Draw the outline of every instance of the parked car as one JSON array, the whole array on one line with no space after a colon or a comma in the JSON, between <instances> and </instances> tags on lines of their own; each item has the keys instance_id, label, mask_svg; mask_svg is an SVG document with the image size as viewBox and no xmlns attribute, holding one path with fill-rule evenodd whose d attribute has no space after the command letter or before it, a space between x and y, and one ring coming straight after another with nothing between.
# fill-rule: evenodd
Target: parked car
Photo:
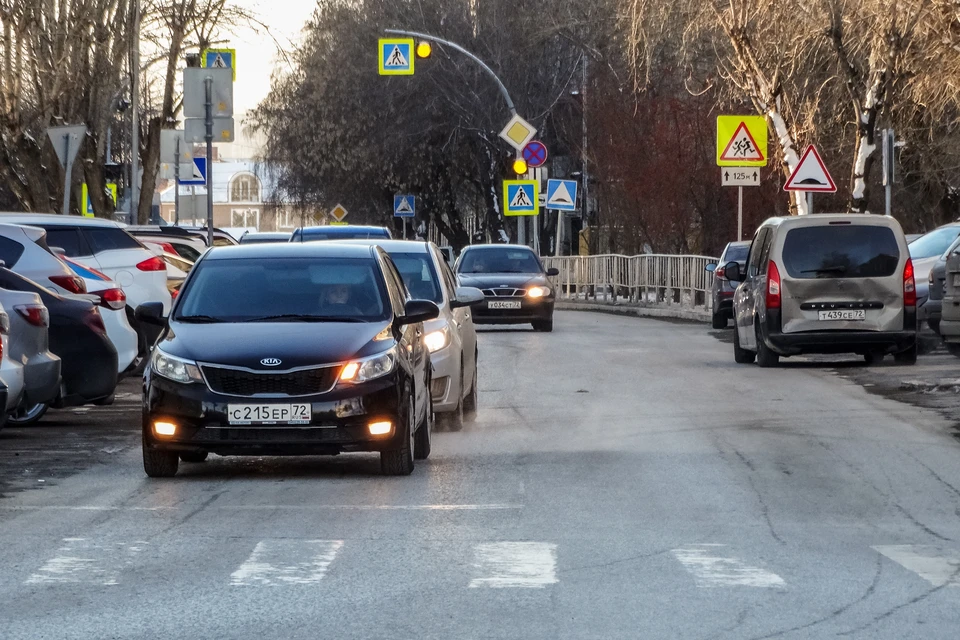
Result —
<instances>
[{"instance_id":1,"label":"parked car","mask_svg":"<svg viewBox=\"0 0 960 640\"><path fill-rule=\"evenodd\" d=\"M944 253L943 294L938 331L950 353L960 357L960 239Z\"/></svg>"},{"instance_id":2,"label":"parked car","mask_svg":"<svg viewBox=\"0 0 960 640\"><path fill-rule=\"evenodd\" d=\"M84 280L87 291L94 303L98 305L109 338L117 351L118 357L118 373L122 375L137 370L140 357L138 335L129 323L126 311L127 301L123 290L103 273L69 258L63 260Z\"/></svg>"},{"instance_id":3,"label":"parked car","mask_svg":"<svg viewBox=\"0 0 960 640\"><path fill-rule=\"evenodd\" d=\"M473 307L473 319L476 324L531 324L536 331L549 332L553 330L553 316L555 301L555 290L547 278L560 274L556 268L545 270L537 255L527 246L494 244L490 245L472 245L464 249L455 265L455 271L461 285L480 289L485 297L485 303Z\"/></svg>"},{"instance_id":4,"label":"parked car","mask_svg":"<svg viewBox=\"0 0 960 640\"><path fill-rule=\"evenodd\" d=\"M6 267L23 276L63 294L81 294L86 292L84 283L49 247L46 240L47 232L41 228L3 223L0 216L0 258Z\"/></svg>"},{"instance_id":5,"label":"parked car","mask_svg":"<svg viewBox=\"0 0 960 640\"><path fill-rule=\"evenodd\" d=\"M215 227L213 230L213 237L214 239L213 246L217 247L222 246L234 246L238 244L237 239L227 231ZM179 225L179 228L183 229L197 237L202 238L205 245L207 244L208 234L207 228L204 224L199 226L193 225Z\"/></svg>"},{"instance_id":6,"label":"parked car","mask_svg":"<svg viewBox=\"0 0 960 640\"><path fill-rule=\"evenodd\" d=\"M57 407L71 406L90 403L110 404L117 382L117 352L107 335L103 319L96 305L89 300L74 296L63 296L6 268L0 268L0 288L38 294L49 313L49 349L61 359L61 381L60 392L51 405ZM42 409L32 408L28 413L41 415L47 410L45 405Z\"/></svg>"},{"instance_id":7,"label":"parked car","mask_svg":"<svg viewBox=\"0 0 960 640\"><path fill-rule=\"evenodd\" d=\"M309 455L359 451L380 451L381 471L392 476L412 473L415 459L425 459L430 453L432 424L430 355L423 341L423 323L439 316L435 302L411 299L396 266L381 248L333 243L307 243L297 246L271 244L216 248L205 254L190 273L168 319L158 303L138 308L138 317L165 327L144 378L143 457L145 473L151 477L175 476L180 460L199 463L211 452L223 455Z\"/></svg>"},{"instance_id":8,"label":"parked car","mask_svg":"<svg viewBox=\"0 0 960 640\"><path fill-rule=\"evenodd\" d=\"M143 225L141 226L125 226L125 230L145 244L149 242L160 244L166 250L194 263L207 248L205 236L200 236L195 232L176 226Z\"/></svg>"},{"instance_id":9,"label":"parked car","mask_svg":"<svg viewBox=\"0 0 960 640\"><path fill-rule=\"evenodd\" d=\"M322 225L324 226L306 227L298 228L291 233L290 242L306 242L328 240L367 239L390 239L392 236L389 230L385 227L354 225Z\"/></svg>"},{"instance_id":10,"label":"parked car","mask_svg":"<svg viewBox=\"0 0 960 640\"><path fill-rule=\"evenodd\" d=\"M60 391L61 371L61 359L50 350L49 336L50 314L37 293L0 289L0 302L7 311L10 328L8 344L4 346L4 357L9 357L22 365L23 375L23 395L19 403L12 409L9 418L10 424L23 425L30 424L40 419L47 408L57 397Z\"/></svg>"},{"instance_id":11,"label":"parked car","mask_svg":"<svg viewBox=\"0 0 960 640\"><path fill-rule=\"evenodd\" d=\"M763 367L777 366L780 357L811 353L858 353L870 364L890 353L902 364L914 364L917 357L916 287L912 263L900 225L894 218L885 216L820 214L767 220L758 230L751 245L744 273L736 261L725 265L725 277L740 283L734 298L735 329L734 354L737 363L757 362Z\"/></svg>"},{"instance_id":12,"label":"parked car","mask_svg":"<svg viewBox=\"0 0 960 640\"><path fill-rule=\"evenodd\" d=\"M931 330L940 335L940 326L942 315L942 303L945 291L946 273L946 257L953 251L949 251L938 259L930 271L927 284L928 295L922 306L918 306L918 317L921 321L925 321Z\"/></svg>"},{"instance_id":13,"label":"parked car","mask_svg":"<svg viewBox=\"0 0 960 640\"><path fill-rule=\"evenodd\" d=\"M4 407L0 407L5 416L17 409L23 399L25 385L23 364L12 355L10 347L10 321L5 309L0 305L0 380L6 388L8 393Z\"/></svg>"},{"instance_id":14,"label":"parked car","mask_svg":"<svg viewBox=\"0 0 960 640\"><path fill-rule=\"evenodd\" d=\"M246 232L240 237L239 242L241 245L248 244L273 243L278 243L289 242L291 238L291 232Z\"/></svg>"},{"instance_id":15,"label":"parked car","mask_svg":"<svg viewBox=\"0 0 960 640\"><path fill-rule=\"evenodd\" d=\"M750 245L749 241L741 242L729 242L724 249L718 262L706 265L706 270L714 275L711 289L712 301L712 328L717 329L727 328L728 320L733 317L733 298L736 287L725 276L725 270L723 266L733 261L741 265L741 271L746 264L746 260Z\"/></svg>"},{"instance_id":16,"label":"parked car","mask_svg":"<svg viewBox=\"0 0 960 640\"><path fill-rule=\"evenodd\" d=\"M914 267L915 277L917 283L918 319L921 323L927 320L924 308L929 296L929 278L931 270L938 260L957 239L960 235L960 223L952 223L940 227L907 244Z\"/></svg>"},{"instance_id":17,"label":"parked car","mask_svg":"<svg viewBox=\"0 0 960 640\"><path fill-rule=\"evenodd\" d=\"M484 294L476 288L457 286L457 280L438 247L431 242L394 240L347 241L352 244L376 245L386 251L398 269L411 296L416 299L429 300L437 304L440 310L438 318L424 322L424 341L429 351L433 370L431 389L434 411L445 426L454 432L463 429L465 416L476 413L478 402L478 344L470 306L485 303Z\"/></svg>"}]
</instances>

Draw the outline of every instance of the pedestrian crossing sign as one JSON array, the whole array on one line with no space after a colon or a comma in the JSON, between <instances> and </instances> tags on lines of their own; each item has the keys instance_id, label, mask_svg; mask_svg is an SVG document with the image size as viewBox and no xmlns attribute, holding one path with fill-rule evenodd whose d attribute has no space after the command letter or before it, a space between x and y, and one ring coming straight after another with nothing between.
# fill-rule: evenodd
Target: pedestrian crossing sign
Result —
<instances>
[{"instance_id":1,"label":"pedestrian crossing sign","mask_svg":"<svg viewBox=\"0 0 960 640\"><path fill-rule=\"evenodd\" d=\"M233 76L233 80L236 81L236 49L229 49L220 48L216 49L205 49L201 59L204 68L228 68L232 69Z\"/></svg>"},{"instance_id":2,"label":"pedestrian crossing sign","mask_svg":"<svg viewBox=\"0 0 960 640\"><path fill-rule=\"evenodd\" d=\"M380 75L413 75L415 55L414 50L414 40L410 37L400 39L380 39L378 48L379 68Z\"/></svg>"},{"instance_id":3,"label":"pedestrian crossing sign","mask_svg":"<svg viewBox=\"0 0 960 640\"><path fill-rule=\"evenodd\" d=\"M396 195L394 198L394 217L415 217L415 196L411 195Z\"/></svg>"},{"instance_id":4,"label":"pedestrian crossing sign","mask_svg":"<svg viewBox=\"0 0 960 640\"><path fill-rule=\"evenodd\" d=\"M503 185L504 205L504 216L512 216L539 215L539 183L535 180L506 180Z\"/></svg>"}]
</instances>

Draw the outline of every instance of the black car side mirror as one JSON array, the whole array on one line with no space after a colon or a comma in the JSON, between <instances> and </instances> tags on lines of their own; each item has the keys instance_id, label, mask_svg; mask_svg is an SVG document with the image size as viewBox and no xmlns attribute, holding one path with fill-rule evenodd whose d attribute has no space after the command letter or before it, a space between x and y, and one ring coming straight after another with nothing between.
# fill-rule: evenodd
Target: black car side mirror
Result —
<instances>
[{"instance_id":1,"label":"black car side mirror","mask_svg":"<svg viewBox=\"0 0 960 640\"><path fill-rule=\"evenodd\" d=\"M425 300L410 300L405 305L403 317L397 317L397 324L401 326L423 322L437 318L440 314L440 309L434 302Z\"/></svg>"},{"instance_id":2,"label":"black car side mirror","mask_svg":"<svg viewBox=\"0 0 960 640\"><path fill-rule=\"evenodd\" d=\"M731 282L738 282L742 281L743 277L739 263L733 260L724 267L724 277Z\"/></svg>"},{"instance_id":3,"label":"black car side mirror","mask_svg":"<svg viewBox=\"0 0 960 640\"><path fill-rule=\"evenodd\" d=\"M163 304L160 302L147 302L138 306L135 311L135 318L142 323L165 327L168 321L167 317L163 315Z\"/></svg>"},{"instance_id":4,"label":"black car side mirror","mask_svg":"<svg viewBox=\"0 0 960 640\"><path fill-rule=\"evenodd\" d=\"M548 277L552 277L559 276L560 272L558 268L552 267L548 269L547 268L546 274Z\"/></svg>"}]
</instances>

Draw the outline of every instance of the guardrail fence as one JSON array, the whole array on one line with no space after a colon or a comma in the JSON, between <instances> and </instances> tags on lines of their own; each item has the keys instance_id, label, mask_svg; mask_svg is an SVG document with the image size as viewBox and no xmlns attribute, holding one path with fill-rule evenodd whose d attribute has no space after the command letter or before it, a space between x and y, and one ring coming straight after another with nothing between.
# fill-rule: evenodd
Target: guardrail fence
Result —
<instances>
[{"instance_id":1,"label":"guardrail fence","mask_svg":"<svg viewBox=\"0 0 960 640\"><path fill-rule=\"evenodd\" d=\"M705 270L706 265L718 259L703 256L681 255L598 255L592 256L542 257L546 269L557 268L561 274L551 279L556 287L558 300L657 305L662 306L679 305L684 307L710 309L712 302L710 291L714 275Z\"/></svg>"}]
</instances>

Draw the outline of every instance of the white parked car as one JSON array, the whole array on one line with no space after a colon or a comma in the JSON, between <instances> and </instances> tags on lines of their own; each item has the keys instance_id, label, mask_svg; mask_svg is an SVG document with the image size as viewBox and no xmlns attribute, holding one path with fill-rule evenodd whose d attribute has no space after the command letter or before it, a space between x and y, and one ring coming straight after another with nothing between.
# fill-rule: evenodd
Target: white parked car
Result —
<instances>
[{"instance_id":1,"label":"white parked car","mask_svg":"<svg viewBox=\"0 0 960 640\"><path fill-rule=\"evenodd\" d=\"M11 356L10 349L10 321L5 310L0 305L0 343L2 351L0 355L0 379L7 389L6 405L3 409L3 419L0 425L6 420L6 414L17 409L24 395L24 372L22 364Z\"/></svg>"},{"instance_id":2,"label":"white parked car","mask_svg":"<svg viewBox=\"0 0 960 640\"><path fill-rule=\"evenodd\" d=\"M63 259L78 276L83 279L90 297L97 304L106 329L107 336L113 344L118 353L118 374L122 374L136 368L139 363L139 342L137 333L130 325L126 312L126 295L120 287L101 272L69 258Z\"/></svg>"},{"instance_id":3,"label":"white parked car","mask_svg":"<svg viewBox=\"0 0 960 640\"><path fill-rule=\"evenodd\" d=\"M84 283L62 260L49 249L46 240L46 232L41 228L0 223L0 259L8 269L60 294L81 294L86 292Z\"/></svg>"}]
</instances>

